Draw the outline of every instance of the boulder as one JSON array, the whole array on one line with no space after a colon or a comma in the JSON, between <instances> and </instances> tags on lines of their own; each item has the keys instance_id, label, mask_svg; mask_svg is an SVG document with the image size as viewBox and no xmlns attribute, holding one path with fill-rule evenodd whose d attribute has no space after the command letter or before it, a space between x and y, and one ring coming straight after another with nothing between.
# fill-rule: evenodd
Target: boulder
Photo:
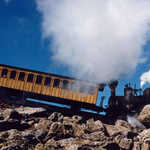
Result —
<instances>
[{"instance_id":1,"label":"boulder","mask_svg":"<svg viewBox=\"0 0 150 150\"><path fill-rule=\"evenodd\" d=\"M72 121L76 123L80 123L82 121L82 117L77 115L73 115L75 116L72 116Z\"/></svg>"},{"instance_id":2,"label":"boulder","mask_svg":"<svg viewBox=\"0 0 150 150\"><path fill-rule=\"evenodd\" d=\"M94 132L89 134L84 134L83 133L82 138L85 139L93 141L106 141L107 137L105 136L103 132L99 131L96 131L98 132Z\"/></svg>"},{"instance_id":3,"label":"boulder","mask_svg":"<svg viewBox=\"0 0 150 150\"><path fill-rule=\"evenodd\" d=\"M57 141L56 141L52 138L53 139L49 139L44 145L44 150L56 150L61 148L61 147Z\"/></svg>"},{"instance_id":4,"label":"boulder","mask_svg":"<svg viewBox=\"0 0 150 150\"><path fill-rule=\"evenodd\" d=\"M129 130L131 130L131 126L127 121L123 120L116 120L115 125L115 126L119 127L120 126L124 127Z\"/></svg>"},{"instance_id":5,"label":"boulder","mask_svg":"<svg viewBox=\"0 0 150 150\"><path fill-rule=\"evenodd\" d=\"M105 127L107 132L110 137L114 137L118 135L124 135L122 136L127 137L128 133L129 134L130 131L131 130L125 127L121 126L107 125L105 123Z\"/></svg>"},{"instance_id":6,"label":"boulder","mask_svg":"<svg viewBox=\"0 0 150 150\"><path fill-rule=\"evenodd\" d=\"M142 110L139 115L138 118L138 120L145 124L146 126L150 127L150 105L146 105Z\"/></svg>"},{"instance_id":7,"label":"boulder","mask_svg":"<svg viewBox=\"0 0 150 150\"><path fill-rule=\"evenodd\" d=\"M4 120L8 120L12 118L14 116L12 115L16 113L17 114L20 114L14 110L16 109L14 109L8 108L4 110L1 115L2 116L4 117Z\"/></svg>"},{"instance_id":8,"label":"boulder","mask_svg":"<svg viewBox=\"0 0 150 150\"><path fill-rule=\"evenodd\" d=\"M34 134L36 139L41 143L43 143L45 138L47 134L47 131L44 131L43 129L39 129L35 131Z\"/></svg>"},{"instance_id":9,"label":"boulder","mask_svg":"<svg viewBox=\"0 0 150 150\"><path fill-rule=\"evenodd\" d=\"M76 137L80 137L85 133L86 129L86 125L84 124L78 125L80 124L74 124L74 127L73 125L74 130L73 135Z\"/></svg>"},{"instance_id":10,"label":"boulder","mask_svg":"<svg viewBox=\"0 0 150 150\"><path fill-rule=\"evenodd\" d=\"M68 122L73 123L75 120L71 117L66 116L63 118L63 122Z\"/></svg>"},{"instance_id":11,"label":"boulder","mask_svg":"<svg viewBox=\"0 0 150 150\"><path fill-rule=\"evenodd\" d=\"M78 150L79 145L78 144L77 142L78 140L74 138L66 138L68 139L63 139L58 141L58 145L60 145L62 147L66 150Z\"/></svg>"},{"instance_id":12,"label":"boulder","mask_svg":"<svg viewBox=\"0 0 150 150\"><path fill-rule=\"evenodd\" d=\"M132 150L141 150L141 146L140 142L134 142Z\"/></svg>"},{"instance_id":13,"label":"boulder","mask_svg":"<svg viewBox=\"0 0 150 150\"><path fill-rule=\"evenodd\" d=\"M44 131L48 131L50 127L53 122L47 119L43 118L42 117L38 123L34 123L34 127L36 130L41 129ZM32 123L32 122L31 121L31 123Z\"/></svg>"},{"instance_id":14,"label":"boulder","mask_svg":"<svg viewBox=\"0 0 150 150\"><path fill-rule=\"evenodd\" d=\"M55 112L51 114L48 118L50 121L55 122L62 122L63 120L63 115L61 113Z\"/></svg>"},{"instance_id":15,"label":"boulder","mask_svg":"<svg viewBox=\"0 0 150 150\"><path fill-rule=\"evenodd\" d=\"M42 113L46 111L47 110L41 107L25 107L21 106L14 109L20 114L31 115L33 115L38 113Z\"/></svg>"},{"instance_id":16,"label":"boulder","mask_svg":"<svg viewBox=\"0 0 150 150\"><path fill-rule=\"evenodd\" d=\"M36 132L31 129L29 130L23 131L21 134L21 141L23 141L25 147L27 147L31 145L34 146L38 144L39 142L39 141L36 137Z\"/></svg>"},{"instance_id":17,"label":"boulder","mask_svg":"<svg viewBox=\"0 0 150 150\"><path fill-rule=\"evenodd\" d=\"M138 140L142 143L150 143L150 129L147 129L143 130L143 132L139 133L138 137L137 135Z\"/></svg>"},{"instance_id":18,"label":"boulder","mask_svg":"<svg viewBox=\"0 0 150 150\"><path fill-rule=\"evenodd\" d=\"M132 144L133 144L132 139L129 139L123 136L123 135L119 135L115 137L115 141L117 145L118 144L120 148L124 149L125 150L129 150L130 149Z\"/></svg>"},{"instance_id":19,"label":"boulder","mask_svg":"<svg viewBox=\"0 0 150 150\"><path fill-rule=\"evenodd\" d=\"M150 150L150 143L143 143L141 149L144 150Z\"/></svg>"},{"instance_id":20,"label":"boulder","mask_svg":"<svg viewBox=\"0 0 150 150\"><path fill-rule=\"evenodd\" d=\"M88 121L87 119L86 126L87 128L85 129L89 132L102 131L106 130L105 129L102 122L100 120L94 121L94 119L89 119Z\"/></svg>"},{"instance_id":21,"label":"boulder","mask_svg":"<svg viewBox=\"0 0 150 150\"><path fill-rule=\"evenodd\" d=\"M38 143L35 147L34 150L44 150L44 145L42 143Z\"/></svg>"},{"instance_id":22,"label":"boulder","mask_svg":"<svg viewBox=\"0 0 150 150\"><path fill-rule=\"evenodd\" d=\"M21 132L19 132L19 131L15 129L12 129L4 133L7 133L7 136L6 134L1 136L4 136L1 138L6 139L5 143L3 143L3 147L1 147L1 150L14 150L12 149L16 150L23 149L24 146L25 148L24 142L25 142L22 138Z\"/></svg>"},{"instance_id":23,"label":"boulder","mask_svg":"<svg viewBox=\"0 0 150 150\"><path fill-rule=\"evenodd\" d=\"M64 137L64 127L62 123L58 122L53 122L50 127L49 131L47 135L46 140L53 138L56 140L63 139Z\"/></svg>"}]
</instances>

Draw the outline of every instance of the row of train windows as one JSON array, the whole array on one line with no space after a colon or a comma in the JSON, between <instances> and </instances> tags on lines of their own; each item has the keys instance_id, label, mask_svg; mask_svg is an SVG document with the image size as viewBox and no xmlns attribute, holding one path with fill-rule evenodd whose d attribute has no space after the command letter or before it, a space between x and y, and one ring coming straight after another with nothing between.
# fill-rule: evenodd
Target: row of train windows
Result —
<instances>
[{"instance_id":1,"label":"row of train windows","mask_svg":"<svg viewBox=\"0 0 150 150\"><path fill-rule=\"evenodd\" d=\"M62 83L61 88L74 90L78 90L76 88L79 86L74 86L72 82L72 86L71 86L67 80L63 80ZM50 86L51 82L51 78L50 77L46 77L44 83L45 86ZM8 74L8 70L7 69L3 69L1 75L1 77L7 78ZM43 79L43 77L39 75L37 75L36 80L36 84L41 84ZM19 75L18 80L23 81L24 81L25 77L25 73L24 72L20 72ZM53 86L54 87L59 87L60 83L60 80L58 79L54 79ZM34 76L33 74L28 74L27 81L28 82L33 82ZM16 77L16 73L17 75L16 71L11 71L10 74L10 79L15 79ZM94 87L90 87L88 90L89 95L90 94L93 94L95 90L95 88ZM83 87L82 85L80 88L80 92L84 92L85 90L85 86ZM68 86L70 85L70 87Z\"/></svg>"},{"instance_id":2,"label":"row of train windows","mask_svg":"<svg viewBox=\"0 0 150 150\"><path fill-rule=\"evenodd\" d=\"M24 81L25 77L25 73L24 72L20 72L19 75L18 80L23 81ZM43 77L39 75L37 75L36 79L36 83L39 84L43 83L42 82ZM44 83L44 85L48 85L46 86L50 85L51 81L51 78L50 77L46 77ZM27 81L28 82L33 82L34 76L33 74L28 74ZM1 77L5 77L6 78L8 74L8 70L7 69L3 69L2 72ZM17 75L16 71L11 71L10 75L10 79L15 79L16 77L16 73ZM55 79L54 81L54 85L55 87L59 87L59 84L60 80L59 79ZM66 86L69 82L65 80L63 82L64 87L66 87Z\"/></svg>"}]
</instances>

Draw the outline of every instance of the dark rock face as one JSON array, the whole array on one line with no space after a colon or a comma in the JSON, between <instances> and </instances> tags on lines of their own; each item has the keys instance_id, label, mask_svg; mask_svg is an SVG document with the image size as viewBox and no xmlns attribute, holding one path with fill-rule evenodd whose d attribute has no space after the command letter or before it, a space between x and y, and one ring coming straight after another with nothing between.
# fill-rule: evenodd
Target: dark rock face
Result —
<instances>
[{"instance_id":1,"label":"dark rock face","mask_svg":"<svg viewBox=\"0 0 150 150\"><path fill-rule=\"evenodd\" d=\"M8 108L1 110L0 108L0 149L3 150L150 150L150 129L144 129L134 128L125 120L118 119L114 124L108 124L104 123L100 120L95 120L91 118L85 121L83 117L75 115L73 116L65 116L60 113L55 112L50 114L46 116L42 115L47 111L43 108L39 108L25 107L22 106L14 109Z\"/></svg>"}]
</instances>

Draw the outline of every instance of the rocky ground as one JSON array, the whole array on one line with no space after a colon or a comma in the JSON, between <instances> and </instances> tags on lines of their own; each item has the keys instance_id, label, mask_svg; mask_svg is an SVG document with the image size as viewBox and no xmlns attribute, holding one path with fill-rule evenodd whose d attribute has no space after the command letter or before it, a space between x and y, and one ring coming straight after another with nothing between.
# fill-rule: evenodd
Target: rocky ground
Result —
<instances>
[{"instance_id":1,"label":"rocky ground","mask_svg":"<svg viewBox=\"0 0 150 150\"><path fill-rule=\"evenodd\" d=\"M46 109L42 107L38 107L20 106L7 104L0 100L0 149L3 150L150 150L150 105L146 105L137 117L137 120L133 117L127 116L128 123L125 116L123 120L122 117L118 117L118 119L111 121L111 118L109 118L109 124L102 120L98 118L89 117L88 119L85 119L84 116L74 115L64 115L63 112L51 112Z\"/></svg>"}]
</instances>

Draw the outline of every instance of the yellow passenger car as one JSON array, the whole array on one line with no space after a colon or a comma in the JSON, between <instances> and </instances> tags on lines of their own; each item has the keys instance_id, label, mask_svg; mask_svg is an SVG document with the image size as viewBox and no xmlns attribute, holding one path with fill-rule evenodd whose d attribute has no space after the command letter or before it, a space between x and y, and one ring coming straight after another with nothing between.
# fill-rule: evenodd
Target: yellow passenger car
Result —
<instances>
[{"instance_id":1,"label":"yellow passenger car","mask_svg":"<svg viewBox=\"0 0 150 150\"><path fill-rule=\"evenodd\" d=\"M78 80L71 78L63 76L52 74L26 69L4 65L0 65L0 87L2 87L16 91L25 93L29 97L41 99L55 102L64 103L64 102L68 104L74 102L93 104L95 105L97 100L98 90L98 85L94 84L92 84L89 82Z\"/></svg>"}]
</instances>

